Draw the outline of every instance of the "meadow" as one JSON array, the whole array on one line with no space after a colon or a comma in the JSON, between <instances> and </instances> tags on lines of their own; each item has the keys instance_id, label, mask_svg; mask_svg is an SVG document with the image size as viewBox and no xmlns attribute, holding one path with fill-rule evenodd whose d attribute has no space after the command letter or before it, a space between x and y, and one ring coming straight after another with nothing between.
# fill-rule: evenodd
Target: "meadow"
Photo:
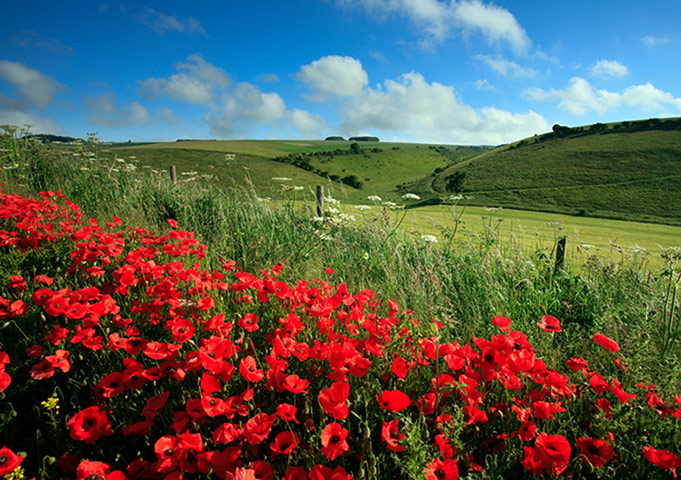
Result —
<instances>
[{"instance_id":1,"label":"meadow","mask_svg":"<svg viewBox=\"0 0 681 480\"><path fill-rule=\"evenodd\" d=\"M376 206L367 222L352 222L329 197L326 216L321 220L289 190L266 202L259 191L237 182L217 187L198 173L171 184L166 170L145 169L138 158L115 156L92 140L81 152L59 151L4 135L0 213L0 446L0 474L10 478L284 478L288 479L411 478L530 478L569 476L576 478L670 478L681 464L681 384L678 249L664 248L660 268L598 256L568 261L563 271L555 271L551 248L508 243L495 230L495 216L510 210L489 211L489 234L465 236L459 231L434 243L401 228L411 211Z\"/></svg>"}]
</instances>

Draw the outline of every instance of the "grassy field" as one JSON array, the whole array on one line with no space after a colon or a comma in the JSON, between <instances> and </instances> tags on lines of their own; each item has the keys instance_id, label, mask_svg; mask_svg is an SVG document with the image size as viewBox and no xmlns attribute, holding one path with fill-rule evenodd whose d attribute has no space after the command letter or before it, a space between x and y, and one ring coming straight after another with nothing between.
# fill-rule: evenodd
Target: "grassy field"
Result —
<instances>
[{"instance_id":1,"label":"grassy field","mask_svg":"<svg viewBox=\"0 0 681 480\"><path fill-rule=\"evenodd\" d=\"M410 188L424 197L447 195L447 179L458 171L465 174L463 193L473 197L472 203L479 205L490 205L582 215L677 224L681 223L681 198L675 193L681 190L681 131L676 120L669 120L669 129L664 122L631 122L626 129L620 124L605 125L600 128L586 127L571 130L561 136L552 133L530 138L495 149L447 168L436 174L413 183Z\"/></svg>"},{"instance_id":2,"label":"grassy field","mask_svg":"<svg viewBox=\"0 0 681 480\"><path fill-rule=\"evenodd\" d=\"M524 248L502 239L505 224L530 234L544 223L544 236L552 238L573 226L550 224L539 213L466 209L450 249L442 236L437 245L399 230L417 218L435 233L446 212L440 208L353 210L356 222L331 214L319 221L301 195L300 201L258 201L253 190L235 182L221 190L197 174L196 180L171 183L166 172L155 174L134 158L117 161L93 144L77 156L0 136L0 252L0 440L3 472L15 478L110 477L150 478L192 476L216 478L329 478L334 471L342 478L424 478L424 472L458 468L462 478L538 478L531 472L553 476L558 467L575 478L670 478L669 465L649 460L652 450L677 460L680 446L681 338L678 252L668 257L663 269L646 270L641 263L625 263L616 257L579 266L569 260L564 271L554 273L552 257L541 248ZM588 463L583 443L602 442L602 468ZM536 455L547 441L562 448L560 464ZM470 234L479 220L482 234Z\"/></svg>"}]
</instances>

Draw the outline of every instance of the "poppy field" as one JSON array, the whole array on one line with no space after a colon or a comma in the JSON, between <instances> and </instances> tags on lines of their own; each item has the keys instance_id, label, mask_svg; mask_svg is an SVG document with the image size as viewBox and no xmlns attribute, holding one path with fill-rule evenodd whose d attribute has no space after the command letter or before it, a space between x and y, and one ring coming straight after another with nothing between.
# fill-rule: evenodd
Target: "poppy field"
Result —
<instances>
[{"instance_id":1,"label":"poppy field","mask_svg":"<svg viewBox=\"0 0 681 480\"><path fill-rule=\"evenodd\" d=\"M88 217L60 191L44 191L36 198L2 191L0 195L0 470L1 478L148 479L215 478L219 479L482 478L673 478L681 464L681 392L664 391L643 376L620 345L632 343L595 331L581 349L564 362L556 352L566 331L560 317L546 313L520 323L501 314L484 319L488 331L465 338L444 321L425 317L369 288L351 290L339 268L325 267L312 278L292 278L282 262L251 272L227 257L211 262L210 247L172 218L160 233L116 217L100 222Z\"/></svg>"}]
</instances>

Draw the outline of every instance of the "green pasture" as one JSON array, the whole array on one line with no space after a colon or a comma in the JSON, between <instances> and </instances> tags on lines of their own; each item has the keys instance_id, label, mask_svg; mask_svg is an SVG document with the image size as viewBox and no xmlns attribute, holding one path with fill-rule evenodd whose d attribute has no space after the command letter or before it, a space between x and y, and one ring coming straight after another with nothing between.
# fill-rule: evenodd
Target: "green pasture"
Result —
<instances>
[{"instance_id":1,"label":"green pasture","mask_svg":"<svg viewBox=\"0 0 681 480\"><path fill-rule=\"evenodd\" d=\"M650 268L659 268L664 263L660 255L662 249L681 246L681 227L659 224L584 217L509 209L487 209L475 206L421 206L413 209L388 211L387 215L396 223L400 223L400 231L417 239L424 235L436 236L438 246L445 248L455 248L462 245L486 245L500 250L507 255L521 248L524 252L541 250L550 254L553 250L557 239L562 236L567 236L567 259L579 264L594 256L602 260L625 263L637 261ZM373 222L382 215L380 206L373 206L368 210L359 210L353 206L345 205L343 210L361 222Z\"/></svg>"}]
</instances>

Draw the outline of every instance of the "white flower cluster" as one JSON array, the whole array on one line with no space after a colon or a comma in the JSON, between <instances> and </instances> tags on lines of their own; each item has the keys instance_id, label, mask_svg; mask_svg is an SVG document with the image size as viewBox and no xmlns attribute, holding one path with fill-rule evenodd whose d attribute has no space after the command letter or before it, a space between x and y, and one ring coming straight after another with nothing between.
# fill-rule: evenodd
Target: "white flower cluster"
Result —
<instances>
[{"instance_id":1,"label":"white flower cluster","mask_svg":"<svg viewBox=\"0 0 681 480\"><path fill-rule=\"evenodd\" d=\"M361 211L365 211L371 209L371 207L367 205L355 205L354 208Z\"/></svg>"},{"instance_id":2,"label":"white flower cluster","mask_svg":"<svg viewBox=\"0 0 681 480\"><path fill-rule=\"evenodd\" d=\"M437 243L438 241L437 237L433 235L421 235L420 239L425 242L430 243Z\"/></svg>"},{"instance_id":3,"label":"white flower cluster","mask_svg":"<svg viewBox=\"0 0 681 480\"><path fill-rule=\"evenodd\" d=\"M292 179L293 178L285 177L272 177L272 180L279 181L291 181Z\"/></svg>"},{"instance_id":4,"label":"white flower cluster","mask_svg":"<svg viewBox=\"0 0 681 480\"><path fill-rule=\"evenodd\" d=\"M369 200L375 202L380 202L382 201L381 197L375 195L371 195L366 198Z\"/></svg>"},{"instance_id":5,"label":"white flower cluster","mask_svg":"<svg viewBox=\"0 0 681 480\"><path fill-rule=\"evenodd\" d=\"M417 195L412 193L404 193L401 198L407 200L420 200L420 196Z\"/></svg>"}]
</instances>

